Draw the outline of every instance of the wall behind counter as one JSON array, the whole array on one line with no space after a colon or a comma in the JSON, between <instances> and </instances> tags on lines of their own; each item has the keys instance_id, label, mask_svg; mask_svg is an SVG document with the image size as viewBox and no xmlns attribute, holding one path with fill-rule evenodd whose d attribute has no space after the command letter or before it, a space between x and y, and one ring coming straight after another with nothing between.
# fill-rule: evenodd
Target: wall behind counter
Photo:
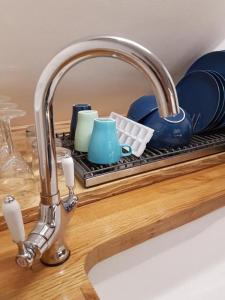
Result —
<instances>
[{"instance_id":1,"label":"wall behind counter","mask_svg":"<svg viewBox=\"0 0 225 300\"><path fill-rule=\"evenodd\" d=\"M94 35L108 34L126 37L139 42L159 56L171 73L175 81L180 78L190 63L198 56L217 47L224 40L225 32L225 0L214 1L208 0L113 0L66 0L62 1L48 0L0 0L0 37L1 41L0 58L0 94L6 94L12 97L27 113L26 117L15 120L14 125L33 123L33 96L36 84L41 72L50 59L61 49L77 39ZM105 116L111 111L126 113L129 104L138 97L151 92L150 86L142 75L130 66L124 63L110 59L97 59L93 61L87 61L74 68L64 79L57 90L55 105L55 117L57 121L70 119L72 103L89 102Z\"/></svg>"}]
</instances>

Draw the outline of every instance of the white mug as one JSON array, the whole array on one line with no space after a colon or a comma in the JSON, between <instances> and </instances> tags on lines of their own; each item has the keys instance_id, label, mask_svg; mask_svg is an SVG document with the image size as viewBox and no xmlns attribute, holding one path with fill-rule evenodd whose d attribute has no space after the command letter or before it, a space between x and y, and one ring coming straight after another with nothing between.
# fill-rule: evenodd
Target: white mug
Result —
<instances>
[{"instance_id":1,"label":"white mug","mask_svg":"<svg viewBox=\"0 0 225 300\"><path fill-rule=\"evenodd\" d=\"M76 151L84 152L88 152L88 149L91 136L95 119L98 118L98 112L95 110L85 110L83 111L79 111L78 114L77 128L76 126L74 145Z\"/></svg>"}]
</instances>

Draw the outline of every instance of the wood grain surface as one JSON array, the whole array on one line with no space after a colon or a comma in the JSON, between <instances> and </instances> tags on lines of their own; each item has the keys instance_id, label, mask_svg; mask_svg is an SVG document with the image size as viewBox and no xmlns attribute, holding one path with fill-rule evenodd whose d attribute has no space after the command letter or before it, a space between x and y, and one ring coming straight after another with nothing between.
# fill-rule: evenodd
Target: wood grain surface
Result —
<instances>
[{"instance_id":1,"label":"wood grain surface","mask_svg":"<svg viewBox=\"0 0 225 300\"><path fill-rule=\"evenodd\" d=\"M23 270L15 265L14 257L16 253L16 246L11 242L8 231L1 232L0 263L0 298L5 300L12 299L25 300L46 299L89 300L98 298L88 279L88 271L98 262L112 255L195 219L225 205L225 164L190 174L171 179L115 196L78 208L73 217L67 231L67 240L71 250L71 258L61 266L51 268L43 266L38 261L31 270ZM30 230L33 224L26 224L26 233Z\"/></svg>"},{"instance_id":2,"label":"wood grain surface","mask_svg":"<svg viewBox=\"0 0 225 300\"><path fill-rule=\"evenodd\" d=\"M119 194L142 187L171 178L203 169L220 164L225 162L225 152L213 155L212 155L184 163L176 164L172 166L140 174L90 188L84 188L80 182L76 179L76 192L79 197L79 204L80 206L94 202L109 196L111 196ZM36 220L38 215L38 205L40 201L38 179L36 182L32 182L22 186L22 192L16 188L12 191L14 195L20 203L22 210L25 224L26 223ZM13 138L16 149L18 149L29 163L31 160L31 152L27 145L25 133L26 126L21 126L13 128ZM0 231L5 229L6 227L1 209L1 201L9 192L8 186L0 185ZM68 131L69 126L69 122L56 123L55 130L57 132L63 132ZM59 179L59 187L61 195L65 195L67 192L62 175Z\"/></svg>"}]
</instances>

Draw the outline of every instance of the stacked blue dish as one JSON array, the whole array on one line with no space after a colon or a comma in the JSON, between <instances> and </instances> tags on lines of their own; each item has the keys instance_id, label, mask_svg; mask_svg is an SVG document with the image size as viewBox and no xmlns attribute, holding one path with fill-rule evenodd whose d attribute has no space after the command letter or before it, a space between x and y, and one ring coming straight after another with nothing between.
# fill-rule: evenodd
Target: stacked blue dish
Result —
<instances>
[{"instance_id":1,"label":"stacked blue dish","mask_svg":"<svg viewBox=\"0 0 225 300\"><path fill-rule=\"evenodd\" d=\"M187 145L190 141L193 134L197 134L219 129L225 127L225 51L215 51L204 55L195 61L188 70L185 75L176 86L179 103L181 111L177 116L161 119L158 112L156 100L154 96L144 96L133 102L128 111L128 118L154 129L154 134L147 146L161 149L177 147Z\"/></svg>"},{"instance_id":2,"label":"stacked blue dish","mask_svg":"<svg viewBox=\"0 0 225 300\"><path fill-rule=\"evenodd\" d=\"M191 118L194 133L200 133L218 129L225 127L225 51L214 51L204 55L195 61L188 70L186 74L177 85L177 92L180 106L184 108L189 114Z\"/></svg>"}]
</instances>

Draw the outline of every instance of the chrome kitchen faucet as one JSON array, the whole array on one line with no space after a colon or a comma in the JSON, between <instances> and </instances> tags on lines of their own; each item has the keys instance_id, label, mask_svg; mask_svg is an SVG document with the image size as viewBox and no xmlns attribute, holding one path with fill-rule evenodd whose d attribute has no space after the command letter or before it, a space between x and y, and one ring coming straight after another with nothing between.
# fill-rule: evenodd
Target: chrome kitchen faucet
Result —
<instances>
[{"instance_id":1,"label":"chrome kitchen faucet","mask_svg":"<svg viewBox=\"0 0 225 300\"><path fill-rule=\"evenodd\" d=\"M3 203L3 211L5 218L14 240L18 246L17 263L23 267L31 266L36 258L40 257L43 263L49 265L59 265L68 259L70 253L64 242L64 228L76 206L78 200L73 190L74 182L74 166L71 158L65 159L63 165L65 171L66 181L69 190L69 194L64 200L60 197L58 189L58 183L56 165L56 157L55 138L53 118L53 99L56 88L61 79L68 70L77 64L85 60L97 57L110 57L119 59L132 65L144 73L151 83L156 97L161 117L165 117L179 113L179 109L176 91L173 81L169 73L160 60L148 50L142 46L132 41L120 37L100 36L77 42L71 45L60 52L51 60L42 73L38 82L35 93L35 118L39 159L39 164L41 187L39 215L39 219L35 227L31 232L26 240L25 237L22 216L17 202L13 196L8 196Z\"/></svg>"}]
</instances>

